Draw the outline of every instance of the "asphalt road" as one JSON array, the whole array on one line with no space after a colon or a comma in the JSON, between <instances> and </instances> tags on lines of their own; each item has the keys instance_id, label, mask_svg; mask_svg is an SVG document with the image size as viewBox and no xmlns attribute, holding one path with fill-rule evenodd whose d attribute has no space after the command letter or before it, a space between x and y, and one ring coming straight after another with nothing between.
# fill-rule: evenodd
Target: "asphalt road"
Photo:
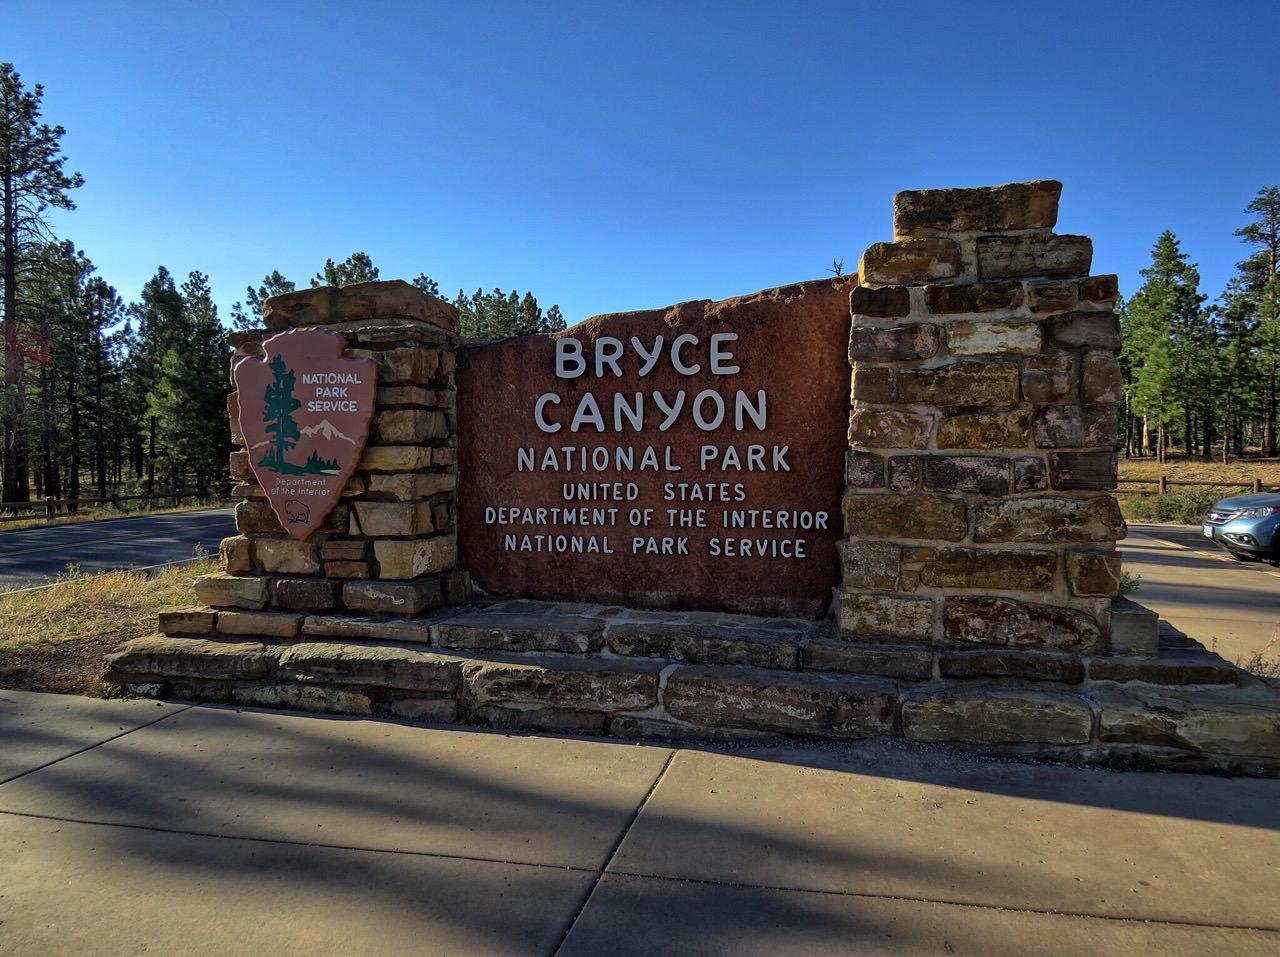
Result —
<instances>
[{"instance_id":1,"label":"asphalt road","mask_svg":"<svg viewBox=\"0 0 1280 957\"><path fill-rule=\"evenodd\" d=\"M15 531L0 531L0 591L46 584L73 564L86 573L126 568L150 567L193 558L199 547L216 554L221 539L235 534L234 509L222 508L87 523L28 528Z\"/></svg>"},{"instance_id":2,"label":"asphalt road","mask_svg":"<svg viewBox=\"0 0 1280 957\"><path fill-rule=\"evenodd\" d=\"M1126 570L1142 577L1140 586L1130 597L1151 609L1182 631L1234 663L1258 654L1280 661L1280 568L1271 564L1239 562L1201 535L1199 526L1129 525L1129 536L1119 544Z\"/></svg>"}]
</instances>

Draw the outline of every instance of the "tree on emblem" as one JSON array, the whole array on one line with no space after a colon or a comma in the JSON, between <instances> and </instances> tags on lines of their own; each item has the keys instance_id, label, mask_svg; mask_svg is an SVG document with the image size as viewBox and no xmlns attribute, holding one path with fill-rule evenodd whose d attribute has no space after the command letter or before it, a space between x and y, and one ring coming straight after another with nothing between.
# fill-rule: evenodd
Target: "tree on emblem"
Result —
<instances>
[{"instance_id":1,"label":"tree on emblem","mask_svg":"<svg viewBox=\"0 0 1280 957\"><path fill-rule=\"evenodd\" d=\"M301 402L294 397L295 373L285 365L283 358L277 354L270 365L275 381L266 388L263 418L266 424L265 431L273 436L271 444L259 465L270 470L280 472L298 472L297 468L285 460L285 453L294 447L301 435L292 413L301 407Z\"/></svg>"}]
</instances>

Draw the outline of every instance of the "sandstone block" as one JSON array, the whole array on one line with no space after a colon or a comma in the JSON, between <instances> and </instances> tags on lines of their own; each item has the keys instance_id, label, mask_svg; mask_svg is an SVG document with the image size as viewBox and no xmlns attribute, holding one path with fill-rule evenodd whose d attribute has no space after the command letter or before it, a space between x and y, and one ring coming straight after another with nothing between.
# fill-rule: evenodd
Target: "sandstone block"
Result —
<instances>
[{"instance_id":1,"label":"sandstone block","mask_svg":"<svg viewBox=\"0 0 1280 957\"><path fill-rule=\"evenodd\" d=\"M1070 356L1041 356L1030 357L1023 364L1020 381L1023 397L1028 401L1038 403L1058 402L1071 397L1075 392L1076 381L1074 361Z\"/></svg>"},{"instance_id":2,"label":"sandstone block","mask_svg":"<svg viewBox=\"0 0 1280 957\"><path fill-rule=\"evenodd\" d=\"M392 446L371 446L367 445L363 451L357 467L358 471L377 473L416 472L432 465L433 449L410 445Z\"/></svg>"},{"instance_id":3,"label":"sandstone block","mask_svg":"<svg viewBox=\"0 0 1280 957\"><path fill-rule=\"evenodd\" d=\"M430 324L454 333L458 331L457 310L446 302L426 294L401 279L378 282L359 283L340 287L322 286L271 297L263 306L263 324L270 330L313 325L323 325L369 319L406 318Z\"/></svg>"},{"instance_id":4,"label":"sandstone block","mask_svg":"<svg viewBox=\"0 0 1280 957\"><path fill-rule=\"evenodd\" d=\"M854 325L850 335L849 358L851 362L888 362L905 361L929 358L936 354L940 338L938 325L929 323L913 323L881 329Z\"/></svg>"},{"instance_id":5,"label":"sandstone block","mask_svg":"<svg viewBox=\"0 0 1280 957\"><path fill-rule=\"evenodd\" d=\"M957 548L943 548L938 550L936 559L925 565L921 571L922 584L933 587L1033 591L1042 592L1052 588L1058 562L1056 553L1051 551L1030 550Z\"/></svg>"},{"instance_id":6,"label":"sandstone block","mask_svg":"<svg viewBox=\"0 0 1280 957\"><path fill-rule=\"evenodd\" d=\"M113 653L106 656L108 677L118 680L125 676L154 676L162 678L196 678L214 680L240 680L257 678L269 672L273 663L265 654L265 645L258 642L229 642L188 638L151 636L129 640Z\"/></svg>"},{"instance_id":7,"label":"sandstone block","mask_svg":"<svg viewBox=\"0 0 1280 957\"><path fill-rule=\"evenodd\" d=\"M889 404L895 402L895 369L885 366L869 366L859 363L855 368L852 383L852 398L858 402L881 404Z\"/></svg>"},{"instance_id":8,"label":"sandstone block","mask_svg":"<svg viewBox=\"0 0 1280 957\"><path fill-rule=\"evenodd\" d=\"M1121 557L1113 552L1070 550L1066 553L1068 581L1072 594L1080 596L1113 597L1118 596L1121 565Z\"/></svg>"},{"instance_id":9,"label":"sandstone block","mask_svg":"<svg viewBox=\"0 0 1280 957\"><path fill-rule=\"evenodd\" d=\"M1109 542L1124 537L1125 525L1117 504L1111 496L1102 495L1086 498L1035 497L984 503L975 506L974 542L993 542L1063 543L1068 542Z\"/></svg>"},{"instance_id":10,"label":"sandstone block","mask_svg":"<svg viewBox=\"0 0 1280 957\"><path fill-rule=\"evenodd\" d=\"M251 540L244 536L232 536L223 539L220 543L219 550L220 563L226 572L233 575L245 575L252 574L254 570Z\"/></svg>"},{"instance_id":11,"label":"sandstone block","mask_svg":"<svg viewBox=\"0 0 1280 957\"><path fill-rule=\"evenodd\" d=\"M999 361L993 362L961 361L950 365L927 369L904 369L899 371L897 384L899 400L905 403L932 405L943 408L1008 405L1017 401L1019 371L1016 363Z\"/></svg>"},{"instance_id":12,"label":"sandstone block","mask_svg":"<svg viewBox=\"0 0 1280 957\"><path fill-rule=\"evenodd\" d=\"M839 624L841 634L850 637L931 643L933 635L934 603L932 598L901 597L893 595L863 594L846 591L840 603Z\"/></svg>"},{"instance_id":13,"label":"sandstone block","mask_svg":"<svg viewBox=\"0 0 1280 957\"><path fill-rule=\"evenodd\" d=\"M1053 345L1060 348L1101 350L1114 353L1119 351L1121 343L1119 324L1114 312L1074 312L1052 317L1046 321L1048 337Z\"/></svg>"},{"instance_id":14,"label":"sandstone block","mask_svg":"<svg viewBox=\"0 0 1280 957\"><path fill-rule=\"evenodd\" d=\"M980 236L977 241L978 271L980 279L1053 277L1080 277L1088 274L1092 259L1092 242L1088 237L1065 235L1025 235L1021 236Z\"/></svg>"},{"instance_id":15,"label":"sandstone block","mask_svg":"<svg viewBox=\"0 0 1280 957\"><path fill-rule=\"evenodd\" d=\"M1085 403L1118 403L1123 401L1123 378L1121 368L1118 362L1112 355L1105 353L1092 353L1083 357L1080 384L1080 400Z\"/></svg>"},{"instance_id":16,"label":"sandstone block","mask_svg":"<svg viewBox=\"0 0 1280 957\"><path fill-rule=\"evenodd\" d=\"M1168 688L1133 686L1103 698L1099 735L1101 740L1183 748L1213 754L1273 758L1280 758L1280 691L1262 682L1255 682L1246 687L1227 690L1199 688L1189 692Z\"/></svg>"},{"instance_id":17,"label":"sandstone block","mask_svg":"<svg viewBox=\"0 0 1280 957\"><path fill-rule=\"evenodd\" d=\"M1016 601L1011 599L979 596L946 597L943 610L943 635L947 642L1073 652L1095 651L1101 644L1101 632L1096 621L1091 617L1071 609Z\"/></svg>"},{"instance_id":18,"label":"sandstone block","mask_svg":"<svg viewBox=\"0 0 1280 957\"><path fill-rule=\"evenodd\" d=\"M502 707L489 705L471 708L469 712L472 721L496 729L525 732L590 735L601 735L605 733L609 716L605 713L550 707Z\"/></svg>"},{"instance_id":19,"label":"sandstone block","mask_svg":"<svg viewBox=\"0 0 1280 957\"><path fill-rule=\"evenodd\" d=\"M1079 283L1072 281L1028 282L1026 286L1029 307L1034 314L1041 315L1064 312L1075 308L1079 300Z\"/></svg>"},{"instance_id":20,"label":"sandstone block","mask_svg":"<svg viewBox=\"0 0 1280 957\"><path fill-rule=\"evenodd\" d=\"M1089 277L1080 281L1080 300L1109 305L1113 304L1119 297L1118 279L1117 275L1103 275Z\"/></svg>"},{"instance_id":21,"label":"sandstone block","mask_svg":"<svg viewBox=\"0 0 1280 957\"><path fill-rule=\"evenodd\" d=\"M204 637L209 635L214 631L215 621L215 612L207 608L198 606L161 610L158 615L158 626L161 632L168 636L195 636Z\"/></svg>"},{"instance_id":22,"label":"sandstone block","mask_svg":"<svg viewBox=\"0 0 1280 957\"><path fill-rule=\"evenodd\" d=\"M1030 444L1031 410L1023 408L1002 412L989 412L947 415L939 422L937 432L937 445L939 449L1011 449L1028 448Z\"/></svg>"},{"instance_id":23,"label":"sandstone block","mask_svg":"<svg viewBox=\"0 0 1280 957\"><path fill-rule=\"evenodd\" d=\"M239 407L238 394L235 390L228 392L226 401L231 435L233 445L243 448L246 443L239 422Z\"/></svg>"},{"instance_id":24,"label":"sandstone block","mask_svg":"<svg viewBox=\"0 0 1280 957\"><path fill-rule=\"evenodd\" d=\"M464 571L454 571L443 576L443 585L446 604L451 605L461 605L470 602L473 597L472 581L469 574Z\"/></svg>"},{"instance_id":25,"label":"sandstone block","mask_svg":"<svg viewBox=\"0 0 1280 957\"><path fill-rule=\"evenodd\" d=\"M1116 453L1110 450L1098 452L1052 452L1047 455L1050 483L1053 488L1063 490L1108 490L1116 488L1118 481Z\"/></svg>"},{"instance_id":26,"label":"sandstone block","mask_svg":"<svg viewBox=\"0 0 1280 957\"><path fill-rule=\"evenodd\" d=\"M279 657L278 673L281 679L305 683L346 686L364 686L456 695L459 682L461 659L428 652L419 648L391 645L363 644L301 643L288 647Z\"/></svg>"},{"instance_id":27,"label":"sandstone block","mask_svg":"<svg viewBox=\"0 0 1280 957\"><path fill-rule=\"evenodd\" d=\"M868 247L859 264L859 281L868 286L921 284L958 276L963 268L959 245L953 240L946 238L903 239L890 243L876 243Z\"/></svg>"},{"instance_id":28,"label":"sandstone block","mask_svg":"<svg viewBox=\"0 0 1280 957\"><path fill-rule=\"evenodd\" d=\"M848 492L842 500L846 535L876 539L920 539L959 542L968 533L968 518L964 500L938 495L863 494Z\"/></svg>"},{"instance_id":29,"label":"sandstone block","mask_svg":"<svg viewBox=\"0 0 1280 957\"><path fill-rule=\"evenodd\" d=\"M430 533L434 528L430 504L420 502L386 502L360 501L353 504L355 513L352 534L370 537L390 537L420 535Z\"/></svg>"},{"instance_id":30,"label":"sandstone block","mask_svg":"<svg viewBox=\"0 0 1280 957\"><path fill-rule=\"evenodd\" d=\"M1081 684L1085 678L1085 668L1082 659L1073 655L1032 652L1012 652L963 651L938 653L939 675L944 678L970 679L979 678L1011 678L1027 681L1048 681L1066 684Z\"/></svg>"},{"instance_id":31,"label":"sandstone block","mask_svg":"<svg viewBox=\"0 0 1280 957\"><path fill-rule=\"evenodd\" d=\"M874 453L855 449L851 449L846 455L846 484L853 488L885 488L885 463L883 457Z\"/></svg>"},{"instance_id":32,"label":"sandstone block","mask_svg":"<svg viewBox=\"0 0 1280 957\"><path fill-rule=\"evenodd\" d=\"M381 578L400 580L414 578L426 574L436 574L453 569L457 562L457 537L442 535L424 539L379 541L374 541L374 554L377 561Z\"/></svg>"},{"instance_id":33,"label":"sandstone block","mask_svg":"<svg viewBox=\"0 0 1280 957\"><path fill-rule=\"evenodd\" d=\"M362 561L328 561L324 562L323 572L326 577L334 579L368 579L371 575L371 570L368 562Z\"/></svg>"},{"instance_id":34,"label":"sandstone block","mask_svg":"<svg viewBox=\"0 0 1280 957\"><path fill-rule=\"evenodd\" d=\"M298 635L301 622L299 615L265 611L219 611L217 615L216 628L219 633L229 635L256 636L291 639Z\"/></svg>"},{"instance_id":35,"label":"sandstone block","mask_svg":"<svg viewBox=\"0 0 1280 957\"><path fill-rule=\"evenodd\" d=\"M1118 596L1112 603L1109 636L1109 652L1114 655L1155 656L1158 652L1159 619L1155 612L1128 598ZM1103 673L1091 669L1092 677L1103 678ZM1117 567L1116 574L1118 580L1119 571ZM1110 680L1117 680L1113 674Z\"/></svg>"},{"instance_id":36,"label":"sandstone block","mask_svg":"<svg viewBox=\"0 0 1280 957\"><path fill-rule=\"evenodd\" d=\"M431 465L436 468L452 467L457 465L458 458L456 448L437 446L430 449L431 455Z\"/></svg>"},{"instance_id":37,"label":"sandstone block","mask_svg":"<svg viewBox=\"0 0 1280 957\"><path fill-rule=\"evenodd\" d=\"M776 672L746 668L722 668L680 666L669 676L662 699L672 717L709 727L741 728L795 735L854 738L887 733L892 727L897 700L896 688L886 680L853 676L816 673L794 673L781 678Z\"/></svg>"},{"instance_id":38,"label":"sandstone block","mask_svg":"<svg viewBox=\"0 0 1280 957\"><path fill-rule=\"evenodd\" d=\"M794 671L798 666L800 651L800 633L776 631L760 628L727 628L684 623L626 624L612 624L607 631L607 645L614 654L693 663L744 666Z\"/></svg>"},{"instance_id":39,"label":"sandstone block","mask_svg":"<svg viewBox=\"0 0 1280 957\"><path fill-rule=\"evenodd\" d=\"M369 491L376 494L392 496L401 501L412 501L423 500L437 494L455 491L457 483L456 475L451 472L434 473L415 472L410 473L375 474L369 477Z\"/></svg>"},{"instance_id":40,"label":"sandstone block","mask_svg":"<svg viewBox=\"0 0 1280 957\"><path fill-rule=\"evenodd\" d=\"M993 232L1036 229L1049 230L1056 224L1062 183L1052 180L1040 180L990 187L918 190L897 192L894 201L894 233L896 237L932 236L957 232Z\"/></svg>"},{"instance_id":41,"label":"sandstone block","mask_svg":"<svg viewBox=\"0 0 1280 957\"><path fill-rule=\"evenodd\" d=\"M458 711L457 702L451 698L410 698L393 701L389 706L392 716L403 720L448 724L458 723Z\"/></svg>"},{"instance_id":42,"label":"sandstone block","mask_svg":"<svg viewBox=\"0 0 1280 957\"><path fill-rule=\"evenodd\" d=\"M456 407L456 391L448 389L429 389L414 385L392 385L378 388L377 393L377 408L383 408L401 406L414 406L450 410Z\"/></svg>"},{"instance_id":43,"label":"sandstone block","mask_svg":"<svg viewBox=\"0 0 1280 957\"><path fill-rule=\"evenodd\" d=\"M933 675L933 654L931 649L914 645L873 644L838 640L816 640L804 645L802 663L803 670L834 671L860 675L872 675L912 681L928 681Z\"/></svg>"},{"instance_id":44,"label":"sandstone block","mask_svg":"<svg viewBox=\"0 0 1280 957\"><path fill-rule=\"evenodd\" d=\"M934 315L946 315L983 313L1018 309L1025 299L1022 283L1012 280L993 281L961 285L934 284L924 287L925 299L929 312Z\"/></svg>"},{"instance_id":45,"label":"sandstone block","mask_svg":"<svg viewBox=\"0 0 1280 957\"><path fill-rule=\"evenodd\" d=\"M851 413L848 437L850 445L882 449L895 448L922 449L928 448L934 421L933 416L904 409L893 409L877 410L858 408Z\"/></svg>"},{"instance_id":46,"label":"sandstone block","mask_svg":"<svg viewBox=\"0 0 1280 957\"><path fill-rule=\"evenodd\" d=\"M449 431L447 420L444 412L416 409L383 411L375 414L372 425L372 434L375 441L384 444L414 444L448 437Z\"/></svg>"},{"instance_id":47,"label":"sandstone block","mask_svg":"<svg viewBox=\"0 0 1280 957\"><path fill-rule=\"evenodd\" d=\"M257 558L267 572L277 574L297 574L306 575L319 573L320 569L317 544L289 539L259 539L254 543Z\"/></svg>"},{"instance_id":48,"label":"sandstone block","mask_svg":"<svg viewBox=\"0 0 1280 957\"><path fill-rule=\"evenodd\" d=\"M842 541L840 545L844 586L849 589L892 590L896 588L900 569L900 548L896 543L851 538Z\"/></svg>"},{"instance_id":49,"label":"sandstone block","mask_svg":"<svg viewBox=\"0 0 1280 957\"><path fill-rule=\"evenodd\" d=\"M1047 464L1044 459L1036 457L1021 457L1014 460L1013 467L1013 492L1041 491L1048 488L1048 473Z\"/></svg>"},{"instance_id":50,"label":"sandstone block","mask_svg":"<svg viewBox=\"0 0 1280 957\"><path fill-rule=\"evenodd\" d=\"M889 286L881 288L872 288L859 285L850 292L850 310L852 315L873 318L900 318L909 315L911 308L909 291L904 287Z\"/></svg>"},{"instance_id":51,"label":"sandstone block","mask_svg":"<svg viewBox=\"0 0 1280 957\"><path fill-rule=\"evenodd\" d=\"M942 742L949 741L979 744L1041 743L1046 744L1081 744L1089 741L1092 733L1093 715L1089 705L1078 695L1031 690L1013 691L985 688L977 691L949 692L916 695L902 701L903 734L910 740Z\"/></svg>"},{"instance_id":52,"label":"sandstone block","mask_svg":"<svg viewBox=\"0 0 1280 957\"><path fill-rule=\"evenodd\" d=\"M359 641L391 641L427 645L432 643L431 623L427 621L401 620L376 617L357 617L342 613L329 615L309 615L304 618L301 629L302 636L353 639Z\"/></svg>"},{"instance_id":53,"label":"sandstone block","mask_svg":"<svg viewBox=\"0 0 1280 957\"><path fill-rule=\"evenodd\" d=\"M266 606L269 596L267 580L263 578L247 577L238 577L225 574L215 574L196 577L194 586L197 597L203 603L214 608L238 608L261 609Z\"/></svg>"},{"instance_id":54,"label":"sandstone block","mask_svg":"<svg viewBox=\"0 0 1280 957\"><path fill-rule=\"evenodd\" d=\"M438 348L418 345L379 349L349 349L348 356L372 359L378 368L378 381L386 384L397 383L419 384L430 381L435 377L439 367L440 355Z\"/></svg>"},{"instance_id":55,"label":"sandstone block","mask_svg":"<svg viewBox=\"0 0 1280 957\"><path fill-rule=\"evenodd\" d=\"M310 712L334 714L367 715L372 712L372 701L366 693L311 685L288 684L273 684L244 687L238 686L231 689L232 702L242 706L280 708Z\"/></svg>"},{"instance_id":56,"label":"sandstone block","mask_svg":"<svg viewBox=\"0 0 1280 957\"><path fill-rule=\"evenodd\" d=\"M517 652L547 651L574 654L597 653L604 645L604 624L601 619L577 615L533 612L517 614L481 611L455 616L441 622L433 628L434 643L444 648Z\"/></svg>"},{"instance_id":57,"label":"sandstone block","mask_svg":"<svg viewBox=\"0 0 1280 957\"><path fill-rule=\"evenodd\" d=\"M1113 449L1118 431L1118 409L1113 405L1047 405L1036 410L1032 427L1033 439L1037 448L1059 448L1082 447Z\"/></svg>"},{"instance_id":58,"label":"sandstone block","mask_svg":"<svg viewBox=\"0 0 1280 957\"><path fill-rule=\"evenodd\" d=\"M1010 483L1010 463L1008 459L990 456L927 455L923 458L923 482L925 490L945 492L971 492L984 495L999 496L1008 494Z\"/></svg>"},{"instance_id":59,"label":"sandstone block","mask_svg":"<svg viewBox=\"0 0 1280 957\"><path fill-rule=\"evenodd\" d=\"M326 539L320 543L320 557L327 561L335 560L358 561L365 557L367 550L367 542L360 540Z\"/></svg>"},{"instance_id":60,"label":"sandstone block","mask_svg":"<svg viewBox=\"0 0 1280 957\"><path fill-rule=\"evenodd\" d=\"M1024 321L955 320L947 324L946 333L948 351L954 356L1025 356L1037 354L1041 348L1041 328L1038 322Z\"/></svg>"},{"instance_id":61,"label":"sandstone block","mask_svg":"<svg viewBox=\"0 0 1280 957\"><path fill-rule=\"evenodd\" d=\"M282 609L317 611L332 609L336 603L338 586L336 582L319 579L278 579L275 585L274 596L274 604Z\"/></svg>"},{"instance_id":62,"label":"sandstone block","mask_svg":"<svg viewBox=\"0 0 1280 957\"><path fill-rule=\"evenodd\" d=\"M553 705L557 707L593 712L630 711L648 709L658 702L658 673L664 664L660 662L565 657L537 659L525 662L465 661L461 667L463 695L475 706L496 705Z\"/></svg>"},{"instance_id":63,"label":"sandstone block","mask_svg":"<svg viewBox=\"0 0 1280 957\"><path fill-rule=\"evenodd\" d=\"M235 511L236 529L243 535L254 535L284 533L284 530L275 514L265 500L246 500L237 504Z\"/></svg>"},{"instance_id":64,"label":"sandstone block","mask_svg":"<svg viewBox=\"0 0 1280 957\"><path fill-rule=\"evenodd\" d=\"M898 492L913 492L918 490L921 482L921 461L919 456L892 456L889 460L889 472L888 487L892 490Z\"/></svg>"},{"instance_id":65,"label":"sandstone block","mask_svg":"<svg viewBox=\"0 0 1280 957\"><path fill-rule=\"evenodd\" d=\"M232 451L229 457L229 474L234 481L246 483L256 483L256 479L252 471L249 453L244 451Z\"/></svg>"},{"instance_id":66,"label":"sandstone block","mask_svg":"<svg viewBox=\"0 0 1280 957\"><path fill-rule=\"evenodd\" d=\"M350 611L386 614L412 615L443 605L443 597L439 580L433 578L414 582L372 581L347 580L342 584L342 603Z\"/></svg>"}]
</instances>

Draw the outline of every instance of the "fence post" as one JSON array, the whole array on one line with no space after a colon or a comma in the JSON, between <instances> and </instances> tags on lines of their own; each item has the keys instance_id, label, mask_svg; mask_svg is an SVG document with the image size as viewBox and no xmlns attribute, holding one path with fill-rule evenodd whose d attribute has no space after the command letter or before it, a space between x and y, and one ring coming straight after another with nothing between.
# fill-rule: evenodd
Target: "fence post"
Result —
<instances>
[{"instance_id":1,"label":"fence post","mask_svg":"<svg viewBox=\"0 0 1280 957\"><path fill-rule=\"evenodd\" d=\"M47 523L52 523L56 516L56 508L54 496L45 496L46 519Z\"/></svg>"},{"instance_id":2,"label":"fence post","mask_svg":"<svg viewBox=\"0 0 1280 957\"><path fill-rule=\"evenodd\" d=\"M1255 477L1253 484L1253 490L1254 494L1262 492L1262 481L1260 477Z\"/></svg>"},{"instance_id":3,"label":"fence post","mask_svg":"<svg viewBox=\"0 0 1280 957\"><path fill-rule=\"evenodd\" d=\"M1161 475L1159 479L1158 494L1162 496L1168 493L1168 475Z\"/></svg>"}]
</instances>

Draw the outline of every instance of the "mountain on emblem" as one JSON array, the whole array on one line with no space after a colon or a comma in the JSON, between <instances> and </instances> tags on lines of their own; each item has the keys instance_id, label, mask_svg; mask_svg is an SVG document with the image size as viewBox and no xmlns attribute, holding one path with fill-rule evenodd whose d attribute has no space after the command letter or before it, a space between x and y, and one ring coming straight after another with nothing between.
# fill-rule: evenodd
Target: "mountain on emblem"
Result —
<instances>
[{"instance_id":1,"label":"mountain on emblem","mask_svg":"<svg viewBox=\"0 0 1280 957\"><path fill-rule=\"evenodd\" d=\"M314 426L304 426L301 430L302 436L309 437L318 435L328 440L339 439L355 445L355 440L346 435L326 419Z\"/></svg>"},{"instance_id":2,"label":"mountain on emblem","mask_svg":"<svg viewBox=\"0 0 1280 957\"><path fill-rule=\"evenodd\" d=\"M346 487L363 450L374 409L376 393L376 364L370 359L345 357L346 338L340 334L316 328L291 329L263 341L264 357L245 357L235 364L234 377L239 394L240 424L250 456L250 465L283 529L296 538L304 539L323 522Z\"/></svg>"}]
</instances>

